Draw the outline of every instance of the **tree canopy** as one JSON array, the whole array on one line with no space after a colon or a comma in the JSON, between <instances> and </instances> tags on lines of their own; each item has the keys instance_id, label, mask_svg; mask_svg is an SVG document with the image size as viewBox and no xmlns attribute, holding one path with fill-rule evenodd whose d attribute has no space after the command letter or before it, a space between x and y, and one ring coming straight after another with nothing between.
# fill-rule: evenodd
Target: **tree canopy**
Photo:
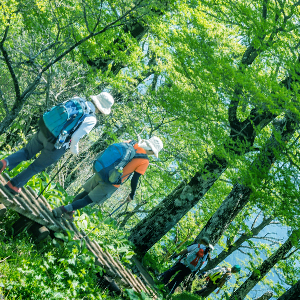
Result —
<instances>
[{"instance_id":1,"label":"tree canopy","mask_svg":"<svg viewBox=\"0 0 300 300\"><path fill-rule=\"evenodd\" d=\"M97 128L81 142L81 154L75 157L68 154L56 165L45 170L51 178L61 168L59 174L54 180L66 190L68 196L65 200L53 195L49 198L50 204L65 203L80 190L81 185L92 173L91 163L95 156L113 142L130 139L147 138L157 134L162 140L165 146L158 159L151 159L149 169L142 178L135 200L121 209L115 216L116 221L148 268L156 275L171 265L169 257L205 235L218 247L207 269L227 261L229 255L235 259L240 252L247 258L242 263L242 274L223 289L230 296L251 299L251 290L260 282L262 291L257 297L271 288L275 296L283 299L286 289L295 290L299 281L299 270L294 263L299 255L299 103L300 53L299 29L300 3L294 0L248 0L132 1L109 1L87 0L51 1L37 0L23 1L13 0L0 2L0 147L3 157L23 146L38 129L38 121L43 111L75 95L88 96L109 90L116 101L111 115L99 119ZM130 188L126 183L100 210L108 212L127 196ZM277 238L260 235L260 231L270 229L274 223L280 228L288 228L289 234ZM79 227L84 219L92 224L97 223L97 210L85 207L82 215L76 219ZM270 270L276 273L275 279L268 275ZM208 299L222 298L212 293ZM28 183L34 185L39 175Z\"/></svg>"}]
</instances>

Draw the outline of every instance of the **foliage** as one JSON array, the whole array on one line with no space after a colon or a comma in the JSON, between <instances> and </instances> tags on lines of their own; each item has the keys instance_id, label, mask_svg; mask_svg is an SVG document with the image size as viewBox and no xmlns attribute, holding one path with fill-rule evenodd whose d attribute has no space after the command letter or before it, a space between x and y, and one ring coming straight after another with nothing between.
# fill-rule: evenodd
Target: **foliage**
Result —
<instances>
[{"instance_id":1,"label":"foliage","mask_svg":"<svg viewBox=\"0 0 300 300\"><path fill-rule=\"evenodd\" d=\"M37 245L36 247L25 233L15 241L6 236L1 236L1 258L6 258L6 260L0 264L1 280L1 293L8 299L81 299L88 295L89 299L101 299L105 298L102 291L97 286L97 280L96 273L102 273L102 269L94 264L94 256L81 244L72 240L72 236L69 232L67 238L59 234L55 234L60 240L63 238L65 242L59 242L55 239L51 242L46 243L41 250Z\"/></svg>"},{"instance_id":2,"label":"foliage","mask_svg":"<svg viewBox=\"0 0 300 300\"><path fill-rule=\"evenodd\" d=\"M106 217L102 214L100 210L93 208L88 207L82 210L85 212L78 212L79 216L74 218L78 228L84 230L88 234L90 238L98 242L101 247L107 251L114 257L118 259L124 263L130 263L130 258L134 255L134 251L132 249L132 244L127 240L125 235L123 231L119 229L116 223L113 219Z\"/></svg>"},{"instance_id":3,"label":"foliage","mask_svg":"<svg viewBox=\"0 0 300 300\"><path fill-rule=\"evenodd\" d=\"M152 298L151 296L151 298L144 293L139 293L131 289L125 289L124 298L124 299L129 300L151 300ZM160 299L162 298L158 298L158 300Z\"/></svg>"},{"instance_id":4,"label":"foliage","mask_svg":"<svg viewBox=\"0 0 300 300\"><path fill-rule=\"evenodd\" d=\"M201 297L191 293L186 292L182 292L184 293L174 295L171 299L174 300L198 300L203 298Z\"/></svg>"},{"instance_id":5,"label":"foliage","mask_svg":"<svg viewBox=\"0 0 300 300\"><path fill-rule=\"evenodd\" d=\"M45 253L41 256L26 234L24 239L9 240L13 247L21 242L23 247L27 247L32 250L25 251L23 260L15 267L9 263L5 268L10 269L12 281L8 282L3 282L3 287L11 286L13 292L9 292L10 297L24 297L22 299L41 299L42 297L52 299L81 299L83 294L90 295L91 299L102 299L106 297L101 290L97 289L97 280L96 273L102 274L103 270L99 267L95 266L93 256L87 249L84 241L73 240L74 232L68 232L67 236L61 233L55 233L56 239L51 243L47 243ZM131 245L125 237L123 231L119 230L117 224L113 219L105 217L98 209L88 207L83 210L88 213L78 211L79 215L75 217L75 222L78 228L87 232L94 231L88 236L97 241L103 249L111 253L111 255L125 264L130 264L129 260L134 254ZM38 194L44 190L43 194L49 203L54 207L60 205L68 203L73 197L68 195L66 191L56 182L49 183L50 179L48 174L44 172L33 177L28 183ZM8 213L4 222L7 228L19 217ZM24 162L9 175L13 176L27 167L30 162ZM1 254L1 257L9 256L10 250L6 248L2 251L8 255ZM34 291L36 298L29 298L30 291ZM57 280L57 286L51 287L52 282ZM15 278L24 278L20 281L15 280ZM64 289L68 289L68 293L64 293ZM97 230L93 231L95 225ZM39 284L39 279L43 282ZM66 296L71 298L63 298Z\"/></svg>"},{"instance_id":6,"label":"foliage","mask_svg":"<svg viewBox=\"0 0 300 300\"><path fill-rule=\"evenodd\" d=\"M127 139L147 138L155 134L161 137L165 146L159 159L152 159L133 202L123 207L111 219L106 216L125 199L130 184L123 186L122 194L115 195L100 208L87 207L78 212L75 221L76 225L87 232L114 256L127 263L133 253L132 246L126 239L129 230L137 224L179 184L200 172L205 159L213 154L226 158L229 167L195 207L190 211L148 252L144 262L154 274L161 272L170 266L169 255L185 248L206 224L236 183L242 178L250 178L252 193L249 205L233 221L218 244L221 248L227 250L240 234L249 233L250 223L258 209L293 229L299 228L299 152L298 133L276 153L277 161L266 177L250 168L255 157L264 150L266 142L276 127L276 121L281 120L284 114L293 114L294 119L299 117L299 67L295 67L299 61L299 3L295 1L238 0L234 1L97 1L31 1L1 1L0 56L0 144L4 157L23 146L36 130L38 118L45 109L76 94L88 96L106 88L114 94L116 101L112 115L100 120L100 126L81 145L84 155L77 157L64 157L65 166L55 179L51 179L62 166L62 162L31 179L28 184L38 193L43 192L52 207L69 203L91 173L91 162L96 154L96 145ZM273 125L262 123L254 129L254 142L249 149L242 139L232 145L229 137L235 136L239 129L234 127L230 111L235 107L235 122L243 123L254 110L260 113L270 112L276 120ZM243 269L252 272L275 248L273 243L260 243L261 238L246 241L239 250L246 253ZM271 286L278 295L283 292L285 284L292 285L289 269L295 277L299 276L293 265L297 252L275 268L280 280L274 285L271 279L263 279L262 283ZM134 37L130 30L139 24L145 30L143 40ZM14 176L31 163L24 162L7 174ZM67 180L71 182L66 191L63 186ZM140 297L128 291L128 297ZM98 67L90 67L91 63L99 62ZM123 230L118 227L126 219ZM276 139L280 139L280 134L275 132ZM233 285L227 289L232 292Z\"/></svg>"}]
</instances>

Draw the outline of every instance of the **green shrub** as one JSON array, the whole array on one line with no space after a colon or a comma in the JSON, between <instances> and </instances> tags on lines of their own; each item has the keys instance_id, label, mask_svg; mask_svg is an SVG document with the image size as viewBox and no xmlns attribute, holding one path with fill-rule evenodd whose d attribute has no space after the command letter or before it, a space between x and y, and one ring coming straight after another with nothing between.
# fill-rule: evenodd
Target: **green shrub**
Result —
<instances>
[{"instance_id":1,"label":"green shrub","mask_svg":"<svg viewBox=\"0 0 300 300\"><path fill-rule=\"evenodd\" d=\"M172 296L171 300L199 300L203 298L201 297L191 293L185 292L183 292L183 293Z\"/></svg>"},{"instance_id":2,"label":"green shrub","mask_svg":"<svg viewBox=\"0 0 300 300\"><path fill-rule=\"evenodd\" d=\"M7 238L0 249L0 256L3 261L0 265L0 290L7 299L27 299L38 300L45 299L49 300L60 299L100 299L109 298L97 287L97 278L96 273L103 273L102 269L94 264L94 256L88 251L83 242L73 240L72 232L68 232L67 237L61 233L54 234L60 239L55 239L44 247L43 253L35 246L25 233L21 239L13 240Z\"/></svg>"}]
</instances>

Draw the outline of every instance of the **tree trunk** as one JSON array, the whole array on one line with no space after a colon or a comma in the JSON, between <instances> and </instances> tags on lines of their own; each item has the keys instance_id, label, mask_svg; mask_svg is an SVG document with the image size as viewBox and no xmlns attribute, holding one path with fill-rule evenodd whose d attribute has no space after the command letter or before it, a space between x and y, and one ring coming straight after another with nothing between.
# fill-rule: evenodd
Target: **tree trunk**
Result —
<instances>
[{"instance_id":1,"label":"tree trunk","mask_svg":"<svg viewBox=\"0 0 300 300\"><path fill-rule=\"evenodd\" d=\"M188 184L182 183L168 196L157 206L151 211L149 215L134 227L130 233L129 240L135 244L137 253L143 255L164 235L201 199L213 184L227 168L227 160L213 155L211 159L205 163L202 173L198 172ZM241 184L235 184L233 189L217 211L208 222L196 240L197 241L204 235L211 237L213 243L219 240L224 231L233 219L248 202L251 192L250 188ZM261 174L266 174L276 158L277 151L279 151L281 144L273 135L266 147L266 151L263 151L253 164L252 168L257 172L258 167ZM293 118L288 120L282 120L279 124L279 130L283 131L282 136L282 140L290 138L291 134L295 131ZM250 139L253 135L248 135ZM238 153L241 148L237 148Z\"/></svg>"},{"instance_id":2,"label":"tree trunk","mask_svg":"<svg viewBox=\"0 0 300 300\"><path fill-rule=\"evenodd\" d=\"M214 268L220 263L225 260L228 256L238 249L244 242L256 235L264 228L270 224L274 217L270 217L265 219L261 222L261 224L251 230L251 232L247 234L243 234L235 241L229 246L227 250L223 250L220 254L213 259L209 261L203 269L200 271L205 272Z\"/></svg>"},{"instance_id":3,"label":"tree trunk","mask_svg":"<svg viewBox=\"0 0 300 300\"><path fill-rule=\"evenodd\" d=\"M142 19L138 17L134 17L130 16L127 22L123 27L123 33L130 33L131 37L135 39L138 42L140 42L142 38L146 35L149 30L149 25ZM98 59L87 59L87 63L92 67L99 69L104 73L108 70L109 66L110 66L112 74L117 75L121 69L125 67L124 63L120 62L116 63L113 58L96 58ZM169 0L161 0L160 3L161 7L156 9L152 8L151 13L157 16L162 16L165 12L169 10L170 5ZM120 45L116 48L120 51L125 52L129 55L128 47L124 39L120 38L116 38L113 42L114 45ZM107 56L109 57L112 55L111 51L107 51Z\"/></svg>"},{"instance_id":4,"label":"tree trunk","mask_svg":"<svg viewBox=\"0 0 300 300\"><path fill-rule=\"evenodd\" d=\"M294 117L288 115L285 119L280 120L276 125L277 134L273 134L267 143L265 147L251 165L248 178L244 178L245 184L236 183L231 191L221 205L206 224L198 236L196 237L195 242L197 242L204 236L209 237L212 244L216 244L232 221L248 202L252 191L250 185L250 183L254 181L259 182L264 179L272 165L274 163L283 147L283 143L290 139L297 128L298 124ZM280 141L275 137L279 135L281 136Z\"/></svg>"},{"instance_id":5,"label":"tree trunk","mask_svg":"<svg viewBox=\"0 0 300 300\"><path fill-rule=\"evenodd\" d=\"M288 290L282 295L276 300L299 300L300 298L300 280L295 284Z\"/></svg>"},{"instance_id":6,"label":"tree trunk","mask_svg":"<svg viewBox=\"0 0 300 300\"><path fill-rule=\"evenodd\" d=\"M290 237L288 239L280 248L261 264L258 268L253 271L251 275L237 290L233 292L229 300L241 300L245 298L246 296L250 291L275 265L277 263L281 260L284 259L285 256L291 249L293 247L292 240L295 239L295 236L299 235L299 231L298 233L294 231Z\"/></svg>"},{"instance_id":7,"label":"tree trunk","mask_svg":"<svg viewBox=\"0 0 300 300\"><path fill-rule=\"evenodd\" d=\"M207 159L201 170L196 173L189 183L183 182L169 195L158 205L154 207L147 217L140 221L130 232L129 240L135 244L136 250L141 257L172 228L193 206L197 204L220 176L226 169L228 165L226 157L220 157L216 150L213 155ZM236 155L242 155L252 150L252 148L256 135L256 128L263 128L271 122L276 116L267 110L260 113L261 109L257 108L252 109L247 119L242 122L238 121L237 112L240 97L242 93L238 85L235 90L235 99L231 101L228 110L228 117L231 129L230 136L223 147L228 154L233 153ZM294 93L292 82L298 83L300 57L299 57L294 66L293 72L298 76L288 76L279 84ZM258 54L251 44L244 53L242 64L249 66ZM237 196L250 194L250 189L241 185L236 187ZM235 207L234 202L231 206Z\"/></svg>"},{"instance_id":8,"label":"tree trunk","mask_svg":"<svg viewBox=\"0 0 300 300\"><path fill-rule=\"evenodd\" d=\"M258 298L254 299L257 300L268 300L273 296L273 292L267 291L269 292L264 293L263 295Z\"/></svg>"},{"instance_id":9,"label":"tree trunk","mask_svg":"<svg viewBox=\"0 0 300 300\"><path fill-rule=\"evenodd\" d=\"M130 232L129 240L135 244L136 248L140 255L144 255L151 247L175 225L205 194L213 184L227 168L227 161L214 155L205 164L202 173L198 172L191 180L189 183L183 182L168 196L157 206L149 213L149 215L136 225Z\"/></svg>"}]
</instances>

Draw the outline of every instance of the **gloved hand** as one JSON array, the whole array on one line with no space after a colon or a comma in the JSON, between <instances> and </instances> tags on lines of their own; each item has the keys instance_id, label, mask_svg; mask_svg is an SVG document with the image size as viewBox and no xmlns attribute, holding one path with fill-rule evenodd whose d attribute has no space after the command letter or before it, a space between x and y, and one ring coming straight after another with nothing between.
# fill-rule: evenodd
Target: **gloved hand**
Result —
<instances>
[{"instance_id":1,"label":"gloved hand","mask_svg":"<svg viewBox=\"0 0 300 300\"><path fill-rule=\"evenodd\" d=\"M66 150L70 148L71 143L71 139L70 141L64 143L62 147L64 147Z\"/></svg>"},{"instance_id":2,"label":"gloved hand","mask_svg":"<svg viewBox=\"0 0 300 300\"><path fill-rule=\"evenodd\" d=\"M70 149L71 153L75 155L76 155L80 152L79 151L78 143L74 144L71 142Z\"/></svg>"},{"instance_id":3,"label":"gloved hand","mask_svg":"<svg viewBox=\"0 0 300 300\"><path fill-rule=\"evenodd\" d=\"M126 199L127 202L129 202L133 200L130 196L129 194L128 197Z\"/></svg>"}]
</instances>

